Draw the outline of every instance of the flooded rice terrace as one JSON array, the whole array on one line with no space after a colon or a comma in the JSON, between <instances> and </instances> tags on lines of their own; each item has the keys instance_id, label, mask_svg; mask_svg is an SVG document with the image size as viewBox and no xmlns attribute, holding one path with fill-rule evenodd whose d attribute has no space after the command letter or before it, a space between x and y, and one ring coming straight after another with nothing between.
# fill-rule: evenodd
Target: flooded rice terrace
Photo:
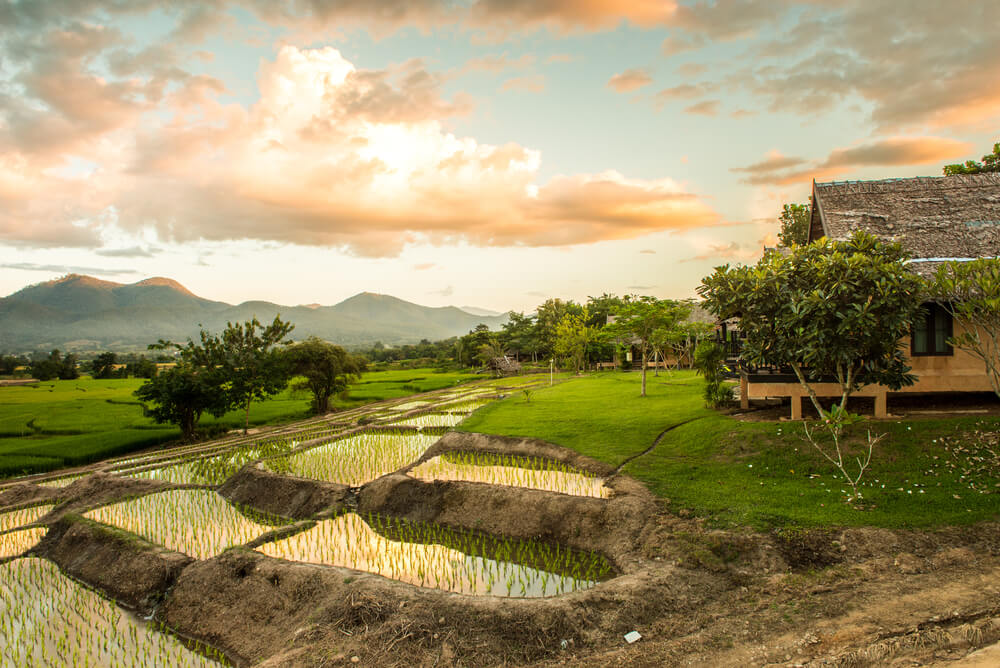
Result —
<instances>
[{"instance_id":1,"label":"flooded rice terrace","mask_svg":"<svg viewBox=\"0 0 1000 668\"><path fill-rule=\"evenodd\" d=\"M312 479L355 488L415 464L440 437L441 430L456 426L473 411L496 400L497 388L489 386L469 392L451 391L390 406L374 406L335 423L321 418L269 431L265 436L234 436L218 441L114 460L95 468L124 478L203 488L166 489L84 510L84 518L134 534L151 543L202 561L250 543L261 554L284 560L353 569L421 587L468 595L527 598L552 596L587 589L614 575L613 567L603 556L541 541L513 539L376 515L361 516L345 508L325 519L296 522L233 504L214 490L248 466L258 466L277 475ZM214 650L199 653L63 575L54 564L39 558L22 556L43 538L48 528L30 526L55 506L51 504L19 508L0 515L0 559L12 559L0 565L0 665L161 665L201 666L224 658ZM445 452L409 469L408 476L423 481L463 481L607 499L610 493L600 477L553 460L477 452ZM75 473L38 482L39 486L60 489L90 474ZM376 420L379 426L357 429Z\"/></svg>"},{"instance_id":2,"label":"flooded rice terrace","mask_svg":"<svg viewBox=\"0 0 1000 668\"><path fill-rule=\"evenodd\" d=\"M154 626L122 610L112 602L63 575L55 565L43 559L27 557L0 564L0 666L77 666L139 666L152 668L214 666L216 662L188 648L176 636L157 631ZM209 654L211 648L202 648Z\"/></svg>"}]
</instances>

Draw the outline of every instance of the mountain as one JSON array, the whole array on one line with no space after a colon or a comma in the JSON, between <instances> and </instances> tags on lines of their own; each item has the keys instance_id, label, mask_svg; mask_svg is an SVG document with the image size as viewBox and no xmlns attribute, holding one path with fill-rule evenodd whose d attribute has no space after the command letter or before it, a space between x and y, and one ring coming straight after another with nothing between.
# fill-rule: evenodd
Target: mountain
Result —
<instances>
[{"instance_id":1,"label":"mountain","mask_svg":"<svg viewBox=\"0 0 1000 668\"><path fill-rule=\"evenodd\" d=\"M203 299L169 278L155 277L128 285L72 274L56 280L29 286L0 300L0 351L61 350L139 350L162 338L180 342L196 337L200 328L221 332L228 322L246 321L254 317L267 323L277 315L295 324L294 339L316 336L346 346L367 346L378 340L390 345L414 343L422 339L437 340L466 333L481 322L496 330L507 320L507 315L477 315L455 307L432 308L384 295L364 292L333 306L317 305L286 306L264 301L250 301L235 305Z\"/></svg>"},{"instance_id":2,"label":"mountain","mask_svg":"<svg viewBox=\"0 0 1000 668\"><path fill-rule=\"evenodd\" d=\"M488 316L492 317L504 315L503 313L477 307L469 306L460 306L459 309L472 315L481 316Z\"/></svg>"}]
</instances>

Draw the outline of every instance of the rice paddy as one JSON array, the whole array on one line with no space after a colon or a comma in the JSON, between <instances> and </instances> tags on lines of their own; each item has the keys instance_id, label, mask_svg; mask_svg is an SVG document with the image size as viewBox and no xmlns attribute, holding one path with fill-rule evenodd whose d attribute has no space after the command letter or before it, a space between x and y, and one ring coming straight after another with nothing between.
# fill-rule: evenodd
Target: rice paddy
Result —
<instances>
[{"instance_id":1,"label":"rice paddy","mask_svg":"<svg viewBox=\"0 0 1000 668\"><path fill-rule=\"evenodd\" d=\"M465 594L513 597L544 597L585 589L612 575L611 565L599 555L574 551L540 542L493 538L479 534L461 533L439 526L348 513L320 523L305 531L264 545L256 549L266 555L288 560L344 567L373 573L419 586Z\"/></svg>"},{"instance_id":2,"label":"rice paddy","mask_svg":"<svg viewBox=\"0 0 1000 668\"><path fill-rule=\"evenodd\" d=\"M79 474L66 476L37 483L39 486L53 488L62 488L67 486L79 479L83 478L88 473L83 473Z\"/></svg>"},{"instance_id":3,"label":"rice paddy","mask_svg":"<svg viewBox=\"0 0 1000 668\"><path fill-rule=\"evenodd\" d=\"M0 565L0 663L4 666L138 666L156 668L167 666L197 667L219 665L208 658L189 649L175 636L155 630L153 625L122 611L113 603L61 574L54 564L38 558L22 558Z\"/></svg>"},{"instance_id":4,"label":"rice paddy","mask_svg":"<svg viewBox=\"0 0 1000 668\"><path fill-rule=\"evenodd\" d=\"M602 479L595 474L570 467L564 463L548 459L477 452L448 452L424 462L410 470L409 475L426 481L443 480L465 481L535 489L587 497L608 498L611 492Z\"/></svg>"},{"instance_id":5,"label":"rice paddy","mask_svg":"<svg viewBox=\"0 0 1000 668\"><path fill-rule=\"evenodd\" d=\"M401 425L413 426L421 428L426 427L436 427L449 428L458 424L464 419L465 415L450 413L427 413L418 415L400 418L395 423Z\"/></svg>"},{"instance_id":6,"label":"rice paddy","mask_svg":"<svg viewBox=\"0 0 1000 668\"><path fill-rule=\"evenodd\" d=\"M218 486L234 475L246 464L266 456L270 456L290 450L297 442L284 439L274 439L241 447L222 454L185 460L164 466L123 473L134 478L157 480L177 484L195 484Z\"/></svg>"},{"instance_id":7,"label":"rice paddy","mask_svg":"<svg viewBox=\"0 0 1000 668\"><path fill-rule=\"evenodd\" d=\"M44 505L37 505L0 513L0 532L6 531L22 527L35 522L50 511L54 504L46 504Z\"/></svg>"},{"instance_id":8,"label":"rice paddy","mask_svg":"<svg viewBox=\"0 0 1000 668\"><path fill-rule=\"evenodd\" d=\"M479 398L477 399L465 400L450 404L439 406L439 410L458 413L470 413L494 401L492 398Z\"/></svg>"},{"instance_id":9,"label":"rice paddy","mask_svg":"<svg viewBox=\"0 0 1000 668\"><path fill-rule=\"evenodd\" d=\"M276 473L357 486L402 468L416 459L440 437L412 432L371 431L360 433L300 452L265 460L264 467Z\"/></svg>"},{"instance_id":10,"label":"rice paddy","mask_svg":"<svg viewBox=\"0 0 1000 668\"><path fill-rule=\"evenodd\" d=\"M18 529L4 533L0 533L0 559L17 556L22 554L29 549L35 546L47 532L47 528L43 527L33 527L35 528Z\"/></svg>"},{"instance_id":11,"label":"rice paddy","mask_svg":"<svg viewBox=\"0 0 1000 668\"><path fill-rule=\"evenodd\" d=\"M169 490L91 510L85 514L87 518L131 532L166 548L184 553L196 559L211 558L231 547L244 544L256 538L284 520L238 509L211 490Z\"/></svg>"}]
</instances>

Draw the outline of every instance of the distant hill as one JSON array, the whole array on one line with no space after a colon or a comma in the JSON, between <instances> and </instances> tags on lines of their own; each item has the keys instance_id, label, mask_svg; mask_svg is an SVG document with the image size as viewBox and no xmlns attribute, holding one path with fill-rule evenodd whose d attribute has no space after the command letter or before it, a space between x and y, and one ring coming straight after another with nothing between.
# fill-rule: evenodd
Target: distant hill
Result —
<instances>
[{"instance_id":1,"label":"distant hill","mask_svg":"<svg viewBox=\"0 0 1000 668\"><path fill-rule=\"evenodd\" d=\"M29 286L0 300L0 351L23 351L58 348L65 350L137 350L161 338L182 342L197 335L200 328L219 332L228 322L245 321L255 316L263 322L272 320L277 315L295 324L294 339L316 336L346 346L364 346L379 341L392 345L447 338L466 333L480 323L497 330L508 318L505 314L479 315L454 307L429 308L386 295L364 292L333 306L310 305L286 306L263 301L251 301L236 305L202 299L172 279L156 277L128 285L72 274L59 279Z\"/></svg>"},{"instance_id":2,"label":"distant hill","mask_svg":"<svg viewBox=\"0 0 1000 668\"><path fill-rule=\"evenodd\" d=\"M458 309L470 314L480 316L501 316L506 314L490 310L477 307L467 306L462 306Z\"/></svg>"}]
</instances>

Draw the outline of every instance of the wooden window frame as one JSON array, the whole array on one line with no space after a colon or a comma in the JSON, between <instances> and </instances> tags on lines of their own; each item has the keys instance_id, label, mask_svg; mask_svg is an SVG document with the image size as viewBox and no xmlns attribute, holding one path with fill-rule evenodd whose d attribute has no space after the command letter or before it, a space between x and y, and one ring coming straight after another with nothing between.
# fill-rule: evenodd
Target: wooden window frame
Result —
<instances>
[{"instance_id":1,"label":"wooden window frame","mask_svg":"<svg viewBox=\"0 0 1000 668\"><path fill-rule=\"evenodd\" d=\"M945 339L945 349L941 351L932 351L918 352L916 348L915 325L911 326L910 337L910 357L931 357L954 356L954 349L946 341L953 337L954 322L950 312L939 304L930 302L923 306L928 311L924 323L925 334L928 348L932 347L935 340L935 326L936 317L945 317L947 323Z\"/></svg>"}]
</instances>

